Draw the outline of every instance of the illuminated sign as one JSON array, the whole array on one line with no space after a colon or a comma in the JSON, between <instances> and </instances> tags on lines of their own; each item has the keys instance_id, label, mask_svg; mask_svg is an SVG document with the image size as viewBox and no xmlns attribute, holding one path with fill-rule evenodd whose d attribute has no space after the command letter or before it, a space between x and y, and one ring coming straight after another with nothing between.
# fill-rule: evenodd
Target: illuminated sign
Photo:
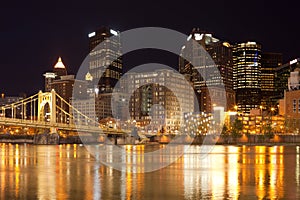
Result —
<instances>
[{"instance_id":1,"label":"illuminated sign","mask_svg":"<svg viewBox=\"0 0 300 200\"><path fill-rule=\"evenodd\" d=\"M115 31L112 29L110 29L110 33L116 36L118 35L117 31Z\"/></svg>"},{"instance_id":2,"label":"illuminated sign","mask_svg":"<svg viewBox=\"0 0 300 200\"><path fill-rule=\"evenodd\" d=\"M89 39L90 38L96 35L96 34L97 33L93 32L89 34L88 35Z\"/></svg>"},{"instance_id":3,"label":"illuminated sign","mask_svg":"<svg viewBox=\"0 0 300 200\"><path fill-rule=\"evenodd\" d=\"M298 62L298 59L293 59L295 60L290 61L290 65L294 64Z\"/></svg>"}]
</instances>

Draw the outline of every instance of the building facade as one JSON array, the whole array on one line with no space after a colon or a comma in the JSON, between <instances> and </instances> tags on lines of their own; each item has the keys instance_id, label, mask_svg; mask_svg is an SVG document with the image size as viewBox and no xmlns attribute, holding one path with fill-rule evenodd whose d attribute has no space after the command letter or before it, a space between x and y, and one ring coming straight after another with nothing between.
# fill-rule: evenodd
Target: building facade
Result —
<instances>
[{"instance_id":1,"label":"building facade","mask_svg":"<svg viewBox=\"0 0 300 200\"><path fill-rule=\"evenodd\" d=\"M261 45L255 42L247 42L243 43L239 43L234 45L233 50L233 81L234 89L236 92L236 103L238 107L238 112L250 113L250 110L259 108L261 101Z\"/></svg>"},{"instance_id":2,"label":"building facade","mask_svg":"<svg viewBox=\"0 0 300 200\"><path fill-rule=\"evenodd\" d=\"M56 104L58 105L57 112L56 117L57 115L57 122L69 123L72 119L71 115L67 115L70 111L71 100L75 98L79 99L83 99L87 97L87 82L85 81L75 80L75 75L67 75L67 70L65 66L62 61L60 56L58 60L54 66L52 72L47 72L44 74L45 80L45 91L49 93L53 89L63 100L58 99L60 98L56 98ZM48 112L47 109L50 109L46 105L46 112Z\"/></svg>"},{"instance_id":3,"label":"building facade","mask_svg":"<svg viewBox=\"0 0 300 200\"><path fill-rule=\"evenodd\" d=\"M130 119L135 121L139 126L147 131L158 131L174 133L175 131L179 131L183 127L184 119L184 113L193 112L194 110L194 102L195 98L193 90L191 86L181 74L179 74L172 70L162 69L153 72L131 73L127 73L123 78L126 80L121 82L127 86L121 86L130 97L129 104L129 109Z\"/></svg>"},{"instance_id":4,"label":"building facade","mask_svg":"<svg viewBox=\"0 0 300 200\"><path fill-rule=\"evenodd\" d=\"M284 97L284 91L287 90L288 90L288 80L290 76L290 73L294 71L296 68L300 68L300 58L299 58L292 60L276 68L275 73L275 98L276 100L283 99Z\"/></svg>"},{"instance_id":5,"label":"building facade","mask_svg":"<svg viewBox=\"0 0 300 200\"><path fill-rule=\"evenodd\" d=\"M275 90L276 90L275 83L276 69L282 65L282 54L280 53L263 52L262 54L261 65L261 105L267 108L275 106L277 103L276 95Z\"/></svg>"},{"instance_id":6,"label":"building facade","mask_svg":"<svg viewBox=\"0 0 300 200\"><path fill-rule=\"evenodd\" d=\"M200 110L204 112L212 112L213 108L213 105L218 104L218 106L222 106L227 110L233 109L235 102L235 94L233 88L233 77L232 54L232 50L231 45L227 42L223 42L213 36L212 33L207 32L197 29L193 29L185 46L183 46L179 63L179 72L185 75L187 80L191 81L198 98ZM220 92L222 92L221 96L226 97L226 103L215 98L212 98L212 96L216 97ZM191 41L195 41L201 45L196 45ZM224 103L224 105L220 105L220 102ZM215 103L211 100L215 100Z\"/></svg>"},{"instance_id":7,"label":"building facade","mask_svg":"<svg viewBox=\"0 0 300 200\"><path fill-rule=\"evenodd\" d=\"M102 27L93 32L88 35L89 39L89 72L91 75L95 85L99 86L99 93L111 93L115 85L120 78L122 74L121 41L120 37L120 33L111 29L107 27Z\"/></svg>"},{"instance_id":8,"label":"building facade","mask_svg":"<svg viewBox=\"0 0 300 200\"><path fill-rule=\"evenodd\" d=\"M280 105L280 113L284 115L285 117L285 124L286 132L289 133L299 134L300 128L300 76L300 68L297 67L294 71L290 73L290 77L288 79L288 90L285 90L284 94L284 98L281 104Z\"/></svg>"}]
</instances>

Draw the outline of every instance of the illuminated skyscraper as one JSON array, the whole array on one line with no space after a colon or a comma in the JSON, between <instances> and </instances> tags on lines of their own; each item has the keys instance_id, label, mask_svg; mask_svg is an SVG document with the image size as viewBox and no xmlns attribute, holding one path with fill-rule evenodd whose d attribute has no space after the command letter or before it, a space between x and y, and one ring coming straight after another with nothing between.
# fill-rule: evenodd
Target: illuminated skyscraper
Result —
<instances>
[{"instance_id":1,"label":"illuminated skyscraper","mask_svg":"<svg viewBox=\"0 0 300 200\"><path fill-rule=\"evenodd\" d=\"M259 108L261 101L260 96L261 98L261 45L255 42L248 42L244 43L239 43L234 45L233 50L233 78L234 88L236 92L236 99L238 110L242 112L249 113L251 109Z\"/></svg>"},{"instance_id":2,"label":"illuminated skyscraper","mask_svg":"<svg viewBox=\"0 0 300 200\"><path fill-rule=\"evenodd\" d=\"M235 102L235 95L233 89L232 74L233 70L232 61L232 50L231 45L227 42L223 42L216 38L210 33L194 28L188 39L187 44L182 48L181 55L190 59L191 63L181 57L179 61L179 71L187 77L192 83L198 97L200 108L201 111L208 112L212 112L212 105L223 106L227 110L233 109ZM226 104L222 100L218 101L218 96L222 97L226 96L227 101ZM195 45L191 42L191 39L198 42L201 46ZM213 97L214 101L213 103L211 97ZM191 66L193 62L195 66ZM207 90L209 86L210 90ZM223 92L225 87L225 93Z\"/></svg>"},{"instance_id":3,"label":"illuminated skyscraper","mask_svg":"<svg viewBox=\"0 0 300 200\"><path fill-rule=\"evenodd\" d=\"M97 83L93 83L99 86L99 93L110 93L122 74L121 44L120 33L111 29L107 27L102 27L93 32L88 35L89 39L89 52L90 50L89 56L90 60L89 61L89 71L94 81L97 81Z\"/></svg>"}]
</instances>

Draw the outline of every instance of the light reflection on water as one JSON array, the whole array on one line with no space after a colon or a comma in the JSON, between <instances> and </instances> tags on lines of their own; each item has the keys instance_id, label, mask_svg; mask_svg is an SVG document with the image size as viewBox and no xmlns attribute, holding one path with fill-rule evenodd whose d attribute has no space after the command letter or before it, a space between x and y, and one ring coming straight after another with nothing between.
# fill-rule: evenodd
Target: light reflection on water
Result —
<instances>
[{"instance_id":1,"label":"light reflection on water","mask_svg":"<svg viewBox=\"0 0 300 200\"><path fill-rule=\"evenodd\" d=\"M215 146L212 153L203 158L199 155L201 151L199 146L191 146L186 154L181 157L178 161L169 166L158 171L147 173L131 173L131 171L118 171L100 164L87 152L83 146L75 145L43 146L0 144L0 155L1 159L0 170L0 199L125 199L235 199L300 199L300 146ZM144 163L143 152L160 148L156 146L124 146L124 151L129 153L122 158L127 163ZM132 157L132 153L136 153L136 157ZM158 162L163 158L157 158Z\"/></svg>"}]
</instances>

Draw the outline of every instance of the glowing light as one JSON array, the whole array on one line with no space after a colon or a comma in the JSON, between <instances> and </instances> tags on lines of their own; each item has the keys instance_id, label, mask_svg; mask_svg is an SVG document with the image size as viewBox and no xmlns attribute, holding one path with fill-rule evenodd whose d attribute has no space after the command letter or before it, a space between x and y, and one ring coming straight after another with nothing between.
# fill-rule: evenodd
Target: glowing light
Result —
<instances>
[{"instance_id":1,"label":"glowing light","mask_svg":"<svg viewBox=\"0 0 300 200\"><path fill-rule=\"evenodd\" d=\"M230 45L228 42L227 42L223 42L223 46L228 47L229 49Z\"/></svg>"},{"instance_id":2,"label":"glowing light","mask_svg":"<svg viewBox=\"0 0 300 200\"><path fill-rule=\"evenodd\" d=\"M110 29L110 33L116 36L118 35L118 32L113 30L114 29Z\"/></svg>"},{"instance_id":3,"label":"glowing light","mask_svg":"<svg viewBox=\"0 0 300 200\"><path fill-rule=\"evenodd\" d=\"M93 32L89 34L88 35L89 39L90 38L96 35L96 34L97 33Z\"/></svg>"},{"instance_id":4,"label":"glowing light","mask_svg":"<svg viewBox=\"0 0 300 200\"><path fill-rule=\"evenodd\" d=\"M203 38L203 34L196 33L195 36L195 40L201 40Z\"/></svg>"},{"instance_id":5,"label":"glowing light","mask_svg":"<svg viewBox=\"0 0 300 200\"><path fill-rule=\"evenodd\" d=\"M56 76L56 74L54 73L48 72L43 75L44 76L47 78L55 78Z\"/></svg>"},{"instance_id":6,"label":"glowing light","mask_svg":"<svg viewBox=\"0 0 300 200\"><path fill-rule=\"evenodd\" d=\"M63 68L64 70L65 67L62 61L61 57L59 57L57 62L55 66L53 67L56 68Z\"/></svg>"},{"instance_id":7,"label":"glowing light","mask_svg":"<svg viewBox=\"0 0 300 200\"><path fill-rule=\"evenodd\" d=\"M295 60L290 61L290 65L294 64L298 62L298 59L293 59Z\"/></svg>"},{"instance_id":8,"label":"glowing light","mask_svg":"<svg viewBox=\"0 0 300 200\"><path fill-rule=\"evenodd\" d=\"M189 35L187 39L188 42L192 37L192 35Z\"/></svg>"}]
</instances>

